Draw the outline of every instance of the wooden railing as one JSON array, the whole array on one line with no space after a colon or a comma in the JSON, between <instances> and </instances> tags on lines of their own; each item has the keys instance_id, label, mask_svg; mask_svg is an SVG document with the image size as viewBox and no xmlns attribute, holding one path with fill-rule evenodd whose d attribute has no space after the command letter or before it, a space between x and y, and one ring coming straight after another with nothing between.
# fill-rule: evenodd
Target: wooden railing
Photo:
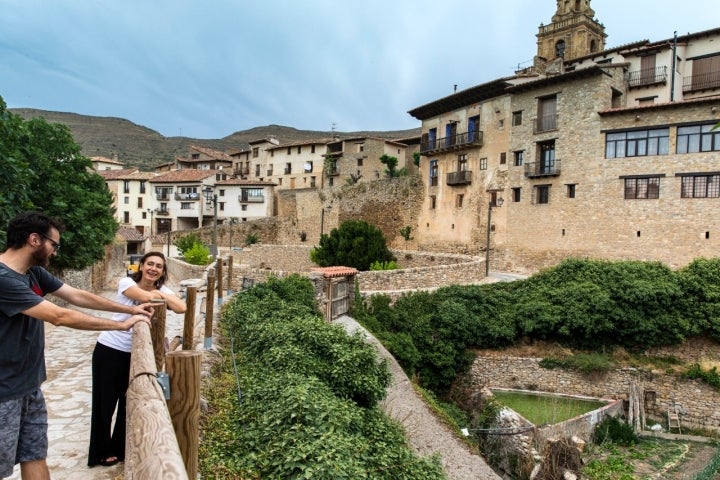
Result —
<instances>
[{"instance_id":1,"label":"wooden railing","mask_svg":"<svg viewBox=\"0 0 720 480\"><path fill-rule=\"evenodd\" d=\"M196 309L197 287L188 287L186 294L186 310L182 337L176 336L170 343L165 336L166 305L164 301L156 303L151 327L142 322L134 325L129 384L127 392L127 416L126 453L124 473L125 480L146 480L167 479L176 480L195 479L198 475L198 456L200 401L200 370L202 353L194 349L195 339L200 337L200 329L204 327L205 335L204 344L205 350L211 348L215 293L215 269L209 269L207 277L207 290L204 320L196 322L195 313ZM222 275L223 259L218 259L216 265L218 273L217 298L221 301L223 288ZM228 256L228 293L231 292L232 266L233 258ZM166 381L162 387L161 377ZM183 349L175 351L181 344Z\"/></svg>"}]
</instances>

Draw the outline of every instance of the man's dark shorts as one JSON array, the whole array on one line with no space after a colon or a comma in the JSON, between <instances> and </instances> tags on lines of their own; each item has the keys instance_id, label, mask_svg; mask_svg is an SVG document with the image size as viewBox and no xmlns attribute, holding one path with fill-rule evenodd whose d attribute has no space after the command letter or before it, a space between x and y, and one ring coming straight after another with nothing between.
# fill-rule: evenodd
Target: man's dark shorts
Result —
<instances>
[{"instance_id":1,"label":"man's dark shorts","mask_svg":"<svg viewBox=\"0 0 720 480\"><path fill-rule=\"evenodd\" d=\"M47 458L48 442L47 432L48 428L46 404L41 389L35 391L19 399L0 402L0 478L9 477L13 472L14 466L18 463L43 459Z\"/></svg>"}]
</instances>

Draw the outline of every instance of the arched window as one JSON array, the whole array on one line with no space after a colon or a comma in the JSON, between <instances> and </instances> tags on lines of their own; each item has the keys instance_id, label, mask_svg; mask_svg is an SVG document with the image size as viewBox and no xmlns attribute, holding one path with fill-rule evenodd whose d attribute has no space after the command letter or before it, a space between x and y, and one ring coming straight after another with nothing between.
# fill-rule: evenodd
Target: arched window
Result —
<instances>
[{"instance_id":1,"label":"arched window","mask_svg":"<svg viewBox=\"0 0 720 480\"><path fill-rule=\"evenodd\" d=\"M559 40L555 45L555 49L556 57L562 57L564 58L565 49L566 45L564 40Z\"/></svg>"},{"instance_id":2,"label":"arched window","mask_svg":"<svg viewBox=\"0 0 720 480\"><path fill-rule=\"evenodd\" d=\"M590 52L593 53L597 51L598 49L597 43L595 39L591 39L590 44Z\"/></svg>"}]
</instances>

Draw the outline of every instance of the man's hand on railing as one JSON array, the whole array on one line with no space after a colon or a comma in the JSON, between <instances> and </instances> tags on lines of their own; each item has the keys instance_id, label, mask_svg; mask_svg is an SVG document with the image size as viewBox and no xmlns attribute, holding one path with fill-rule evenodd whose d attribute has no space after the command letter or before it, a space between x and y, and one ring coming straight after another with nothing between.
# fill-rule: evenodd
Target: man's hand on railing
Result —
<instances>
[{"instance_id":1,"label":"man's hand on railing","mask_svg":"<svg viewBox=\"0 0 720 480\"><path fill-rule=\"evenodd\" d=\"M123 321L118 323L119 327L119 330L123 330L126 331L133 327L136 323L140 322L144 322L150 326L150 317L145 314L137 314L139 315L134 315Z\"/></svg>"}]
</instances>

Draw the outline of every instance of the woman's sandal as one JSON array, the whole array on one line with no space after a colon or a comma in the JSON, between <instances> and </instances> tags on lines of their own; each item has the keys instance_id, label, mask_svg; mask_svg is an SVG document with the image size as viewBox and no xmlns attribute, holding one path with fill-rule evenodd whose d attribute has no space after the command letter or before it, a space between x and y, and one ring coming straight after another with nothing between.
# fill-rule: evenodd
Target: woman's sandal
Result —
<instances>
[{"instance_id":1,"label":"woman's sandal","mask_svg":"<svg viewBox=\"0 0 720 480\"><path fill-rule=\"evenodd\" d=\"M100 465L109 467L114 465L118 463L119 461L118 457L114 456L110 456L100 460L99 463Z\"/></svg>"}]
</instances>

